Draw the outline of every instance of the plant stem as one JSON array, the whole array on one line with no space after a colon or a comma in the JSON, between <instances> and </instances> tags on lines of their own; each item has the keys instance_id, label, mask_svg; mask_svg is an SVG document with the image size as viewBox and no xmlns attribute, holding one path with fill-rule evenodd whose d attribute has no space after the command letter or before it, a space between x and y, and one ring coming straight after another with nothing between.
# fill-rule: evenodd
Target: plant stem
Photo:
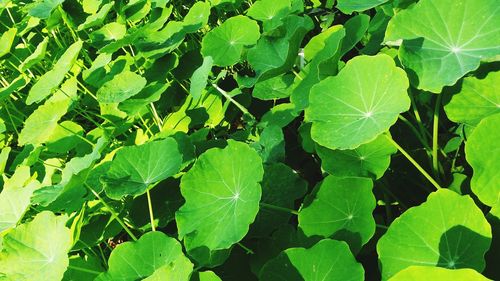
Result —
<instances>
[{"instance_id":1,"label":"plant stem","mask_svg":"<svg viewBox=\"0 0 500 281\"><path fill-rule=\"evenodd\" d=\"M424 128L423 123L418 110L415 100L413 96L412 91L410 91L409 98L410 96L413 112L417 121L418 126L421 134L423 138L427 141L427 130Z\"/></svg>"},{"instance_id":2,"label":"plant stem","mask_svg":"<svg viewBox=\"0 0 500 281\"><path fill-rule=\"evenodd\" d=\"M255 252L249 248L243 245L243 244L239 242L236 244L246 251L247 254L255 254Z\"/></svg>"},{"instance_id":3,"label":"plant stem","mask_svg":"<svg viewBox=\"0 0 500 281\"><path fill-rule=\"evenodd\" d=\"M147 197L148 205L150 220L152 231L156 231L156 228L154 222L154 216L153 211L151 198L150 194L149 189L146 191Z\"/></svg>"},{"instance_id":4,"label":"plant stem","mask_svg":"<svg viewBox=\"0 0 500 281\"><path fill-rule=\"evenodd\" d=\"M79 271L92 274L97 275L101 274L101 272L88 269L76 266L70 265L68 265L68 268Z\"/></svg>"},{"instance_id":5,"label":"plant stem","mask_svg":"<svg viewBox=\"0 0 500 281\"><path fill-rule=\"evenodd\" d=\"M377 229L378 228L385 229L387 230L389 227L384 225L378 224L376 224Z\"/></svg>"},{"instance_id":6,"label":"plant stem","mask_svg":"<svg viewBox=\"0 0 500 281\"><path fill-rule=\"evenodd\" d=\"M99 195L96 191L92 189L89 185L85 183L84 185L88 188L105 207L109 210L112 215L112 217L114 217L122 227L134 241L137 241L137 238L126 225L124 221L120 218L119 217L115 210L110 207Z\"/></svg>"},{"instance_id":7,"label":"plant stem","mask_svg":"<svg viewBox=\"0 0 500 281\"><path fill-rule=\"evenodd\" d=\"M211 85L217 90L227 99L237 107L245 114L252 118L254 120L256 119L245 107L231 97L225 90L221 89L218 85L214 84Z\"/></svg>"},{"instance_id":8,"label":"plant stem","mask_svg":"<svg viewBox=\"0 0 500 281\"><path fill-rule=\"evenodd\" d=\"M273 210L289 213L296 215L300 214L299 213L298 211L290 209L283 207L282 207L260 202L260 206L266 208Z\"/></svg>"},{"instance_id":9,"label":"plant stem","mask_svg":"<svg viewBox=\"0 0 500 281\"><path fill-rule=\"evenodd\" d=\"M438 148L438 139L439 119L440 107L441 103L441 99L442 95L439 94L436 99L436 102L434 112L433 121L432 142L432 164L434 173L437 178L439 175Z\"/></svg>"},{"instance_id":10,"label":"plant stem","mask_svg":"<svg viewBox=\"0 0 500 281\"><path fill-rule=\"evenodd\" d=\"M410 161L419 171L436 189L440 189L442 188L425 170L417 163L415 159L410 156L398 143L394 141L390 135L386 134L384 134L389 141Z\"/></svg>"}]
</instances>

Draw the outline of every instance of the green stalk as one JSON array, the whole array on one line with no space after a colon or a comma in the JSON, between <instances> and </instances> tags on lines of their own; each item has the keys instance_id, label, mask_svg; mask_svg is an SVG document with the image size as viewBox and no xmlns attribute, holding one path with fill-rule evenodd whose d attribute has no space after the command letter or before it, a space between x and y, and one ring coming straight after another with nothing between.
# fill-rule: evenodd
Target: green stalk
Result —
<instances>
[{"instance_id":1,"label":"green stalk","mask_svg":"<svg viewBox=\"0 0 500 281\"><path fill-rule=\"evenodd\" d=\"M439 175L439 171L438 150L438 139L439 119L440 107L441 103L441 99L442 95L439 94L436 99L436 102L434 112L433 121L432 142L432 164L434 173L437 178Z\"/></svg>"},{"instance_id":2,"label":"green stalk","mask_svg":"<svg viewBox=\"0 0 500 281\"><path fill-rule=\"evenodd\" d=\"M260 205L262 207L267 208L271 210L274 210L288 213L296 215L300 214L299 213L298 211L282 207L269 204L261 202Z\"/></svg>"},{"instance_id":3,"label":"green stalk","mask_svg":"<svg viewBox=\"0 0 500 281\"><path fill-rule=\"evenodd\" d=\"M416 167L419 171L436 189L440 189L442 188L425 170L417 163L415 159L410 156L398 143L394 141L390 135L386 134L384 134L389 141Z\"/></svg>"},{"instance_id":4,"label":"green stalk","mask_svg":"<svg viewBox=\"0 0 500 281\"><path fill-rule=\"evenodd\" d=\"M156 228L154 222L154 216L152 207L152 203L150 194L149 189L146 192L147 196L148 206L150 219L152 231L156 231Z\"/></svg>"},{"instance_id":5,"label":"green stalk","mask_svg":"<svg viewBox=\"0 0 500 281\"><path fill-rule=\"evenodd\" d=\"M255 120L256 118L242 105L231 97L225 90L221 89L218 85L214 84L212 84L213 87L227 99L237 107L246 115L248 115L251 119Z\"/></svg>"}]
</instances>

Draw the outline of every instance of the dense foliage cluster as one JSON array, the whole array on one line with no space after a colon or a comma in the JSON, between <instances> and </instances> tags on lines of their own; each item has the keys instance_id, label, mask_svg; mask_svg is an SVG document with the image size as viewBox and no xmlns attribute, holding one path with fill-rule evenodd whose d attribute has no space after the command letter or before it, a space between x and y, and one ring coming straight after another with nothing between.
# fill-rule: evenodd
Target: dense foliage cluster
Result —
<instances>
[{"instance_id":1,"label":"dense foliage cluster","mask_svg":"<svg viewBox=\"0 0 500 281\"><path fill-rule=\"evenodd\" d=\"M201 1L135 0L0 0L0 281L6 281L265 280L401 281L454 280L500 280L500 63L500 4L498 0L217 0Z\"/></svg>"}]
</instances>

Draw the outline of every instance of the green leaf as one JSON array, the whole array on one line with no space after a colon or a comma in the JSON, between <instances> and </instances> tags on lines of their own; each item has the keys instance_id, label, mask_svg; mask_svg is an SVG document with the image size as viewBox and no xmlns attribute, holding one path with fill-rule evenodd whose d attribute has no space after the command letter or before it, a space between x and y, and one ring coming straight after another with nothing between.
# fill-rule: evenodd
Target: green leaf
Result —
<instances>
[{"instance_id":1,"label":"green leaf","mask_svg":"<svg viewBox=\"0 0 500 281\"><path fill-rule=\"evenodd\" d=\"M129 71L123 71L116 75L110 80L103 84L99 89L96 94L98 101L102 103L118 103L126 100L133 96L137 95L146 85L147 83L146 79L139 75L133 72Z\"/></svg>"},{"instance_id":2,"label":"green leaf","mask_svg":"<svg viewBox=\"0 0 500 281\"><path fill-rule=\"evenodd\" d=\"M248 227L254 220L259 209L259 202L261 198L261 188L259 183L262 179L264 173L261 159L257 153L246 144L230 140L224 149L215 148L208 150L201 155L191 169L181 178L181 192L186 201L176 214L176 220L180 239L184 239L187 249L193 249L204 246L210 250L226 249L243 238L248 231Z\"/></svg>"},{"instance_id":3,"label":"green leaf","mask_svg":"<svg viewBox=\"0 0 500 281\"><path fill-rule=\"evenodd\" d=\"M411 266L397 273L396 275L389 279L389 281L417 281L440 280L469 281L471 280L480 281L486 281L490 280L474 270L470 269L447 269L438 267L422 266Z\"/></svg>"},{"instance_id":4,"label":"green leaf","mask_svg":"<svg viewBox=\"0 0 500 281\"><path fill-rule=\"evenodd\" d=\"M156 270L152 275L147 278L143 279L143 281L163 281L167 280L184 281L190 281L190 276L193 270L193 265L189 259L184 256L179 256L174 260L170 263L163 266Z\"/></svg>"},{"instance_id":5,"label":"green leaf","mask_svg":"<svg viewBox=\"0 0 500 281\"><path fill-rule=\"evenodd\" d=\"M4 32L0 38L0 58L4 56L9 53L17 33L17 28L11 28Z\"/></svg>"},{"instance_id":6,"label":"green leaf","mask_svg":"<svg viewBox=\"0 0 500 281\"><path fill-rule=\"evenodd\" d=\"M396 122L399 114L408 110L410 105L410 100L407 94L408 82L404 71L396 67L392 58L383 54L375 56L358 56L350 60L337 76L328 78L313 87L311 91L310 104L305 113L306 119L312 121L311 135L314 141L320 145L332 149L352 149L374 140L377 136L386 131Z\"/></svg>"},{"instance_id":7,"label":"green leaf","mask_svg":"<svg viewBox=\"0 0 500 281\"><path fill-rule=\"evenodd\" d=\"M81 138L83 134L84 130L80 125L72 121L63 121L58 125L52 133L49 138L46 142L47 149L52 152L61 153L61 154L66 153L74 148L82 142Z\"/></svg>"},{"instance_id":8,"label":"green leaf","mask_svg":"<svg viewBox=\"0 0 500 281\"><path fill-rule=\"evenodd\" d=\"M359 14L347 20L344 26L346 34L342 42L341 50L340 52L342 56L348 52L355 47L358 42L365 36L365 34L369 27L370 21L370 16L363 14Z\"/></svg>"},{"instance_id":9,"label":"green leaf","mask_svg":"<svg viewBox=\"0 0 500 281\"><path fill-rule=\"evenodd\" d=\"M337 5L336 7L345 14L350 14L353 12L360 12L373 8L382 4L389 1L390 0L339 0L337 1Z\"/></svg>"},{"instance_id":10,"label":"green leaf","mask_svg":"<svg viewBox=\"0 0 500 281\"><path fill-rule=\"evenodd\" d=\"M215 65L222 66L228 66L237 63L240 59L244 46L255 45L260 36L259 27L256 22L244 16L239 15L230 18L223 23L206 34L203 38L201 51L204 56L212 56Z\"/></svg>"},{"instance_id":11,"label":"green leaf","mask_svg":"<svg viewBox=\"0 0 500 281\"><path fill-rule=\"evenodd\" d=\"M292 12L292 4L290 0L259 0L254 3L247 11L247 15L252 18L260 21L264 23L264 32L270 32L277 27L282 24L281 20Z\"/></svg>"},{"instance_id":12,"label":"green leaf","mask_svg":"<svg viewBox=\"0 0 500 281\"><path fill-rule=\"evenodd\" d=\"M210 4L207 2L198 1L189 10L186 16L184 17L183 21L184 29L183 27L184 32L190 33L195 32L199 29L207 25L210 14Z\"/></svg>"},{"instance_id":13,"label":"green leaf","mask_svg":"<svg viewBox=\"0 0 500 281\"><path fill-rule=\"evenodd\" d=\"M97 13L91 15L86 18L85 22L79 25L77 30L81 30L93 27L100 25L105 21L106 17L111 9L114 5L114 1L111 1L111 2L104 5L101 8Z\"/></svg>"},{"instance_id":14,"label":"green leaf","mask_svg":"<svg viewBox=\"0 0 500 281\"><path fill-rule=\"evenodd\" d=\"M444 188L430 194L426 202L418 206L411 208L405 212L391 224L388 230L378 242L377 249L382 270L382 280L387 280L398 272L412 265L423 265L443 267L452 269L459 268L471 268L481 272L484 267L484 254L489 249L491 241L491 228L481 211L469 196L462 196Z\"/></svg>"},{"instance_id":15,"label":"green leaf","mask_svg":"<svg viewBox=\"0 0 500 281\"><path fill-rule=\"evenodd\" d=\"M266 126L259 137L259 141L251 144L252 147L258 151L261 156L264 163L270 163L284 161L285 155L285 146L284 135L281 127L270 125Z\"/></svg>"},{"instance_id":16,"label":"green leaf","mask_svg":"<svg viewBox=\"0 0 500 281\"><path fill-rule=\"evenodd\" d=\"M30 204L30 199L34 190L39 187L39 182L35 179L31 177L30 168L26 166L19 166L12 177L8 179L4 176L3 188L0 194L0 234L4 231L13 227L20 221Z\"/></svg>"},{"instance_id":17,"label":"green leaf","mask_svg":"<svg viewBox=\"0 0 500 281\"><path fill-rule=\"evenodd\" d=\"M375 198L372 192L373 182L369 179L365 178L328 176L316 187L312 194L307 197L298 217L299 222L299 226L307 236L318 235L325 237L332 237L338 240L342 240L346 241L354 252L358 252L361 247L368 242L375 232L375 222L372 215L376 205Z\"/></svg>"},{"instance_id":18,"label":"green leaf","mask_svg":"<svg viewBox=\"0 0 500 281\"><path fill-rule=\"evenodd\" d=\"M195 101L199 99L202 95L202 93L205 88L207 84L207 80L210 73L213 65L213 61L212 57L208 56L209 57L204 57L202 65L194 71L191 77L190 82L190 88L189 92L192 96Z\"/></svg>"},{"instance_id":19,"label":"green leaf","mask_svg":"<svg viewBox=\"0 0 500 281\"><path fill-rule=\"evenodd\" d=\"M323 280L334 281L343 281L347 280L358 281L364 280L364 269L355 259L345 242L328 239L323 239L309 249L301 248L290 248L284 251L275 258L269 261L262 269L260 273L260 280L265 281L269 280L308 281L319 281Z\"/></svg>"},{"instance_id":20,"label":"green leaf","mask_svg":"<svg viewBox=\"0 0 500 281\"><path fill-rule=\"evenodd\" d=\"M182 161L182 156L179 152L177 142L171 138L167 138L163 140L149 142L145 144L137 146L128 146L124 147L117 152L107 173L101 179L108 197L118 200L127 195L135 196L145 193L149 186L174 175L178 172Z\"/></svg>"},{"instance_id":21,"label":"green leaf","mask_svg":"<svg viewBox=\"0 0 500 281\"><path fill-rule=\"evenodd\" d=\"M493 206L500 201L500 175L497 170L500 166L500 148L497 144L500 134L499 126L500 122L500 114L497 113L483 119L473 131L466 143L465 149L467 162L473 167L473 174L471 182L471 188L475 195L485 204L489 206Z\"/></svg>"},{"instance_id":22,"label":"green leaf","mask_svg":"<svg viewBox=\"0 0 500 281\"><path fill-rule=\"evenodd\" d=\"M256 98L263 100L272 100L285 98L291 95L291 86L294 80L294 76L290 74L285 74L283 75L279 75L263 81L256 83L252 92L252 95Z\"/></svg>"},{"instance_id":23,"label":"green leaf","mask_svg":"<svg viewBox=\"0 0 500 281\"><path fill-rule=\"evenodd\" d=\"M437 93L441 91L442 87L455 84L465 74L477 68L482 60L494 57L500 54L500 9L497 0L464 0L460 1L448 0L437 1L429 0L422 0L412 7L396 14L390 21L386 31L385 42L403 39L399 52L399 56L402 63L409 72L412 84L421 89Z\"/></svg>"},{"instance_id":24,"label":"green leaf","mask_svg":"<svg viewBox=\"0 0 500 281\"><path fill-rule=\"evenodd\" d=\"M191 280L195 281L222 281L214 272L210 271L204 271L202 272L198 272L196 273L196 277Z\"/></svg>"},{"instance_id":25,"label":"green leaf","mask_svg":"<svg viewBox=\"0 0 500 281\"><path fill-rule=\"evenodd\" d=\"M117 246L112 252L108 261L109 268L107 272L99 276L97 280L110 280L133 281L145 278L153 274L164 266L172 264L176 264L183 259L184 255L180 243L176 240L160 232L149 232L141 236L140 240L133 242L126 242ZM150 280L156 280L152 278Z\"/></svg>"},{"instance_id":26,"label":"green leaf","mask_svg":"<svg viewBox=\"0 0 500 281\"><path fill-rule=\"evenodd\" d=\"M473 77L468 77L463 80L462 86L460 92L452 96L451 100L444 107L447 117L451 120L458 123L464 123L468 125L475 126L482 119L486 117L500 112L500 91L496 85L500 85L500 71L495 72L490 72L484 79L480 79Z\"/></svg>"},{"instance_id":27,"label":"green leaf","mask_svg":"<svg viewBox=\"0 0 500 281\"><path fill-rule=\"evenodd\" d=\"M68 48L60 58L51 70L43 74L38 80L31 88L29 92L28 96L26 100L26 104L29 105L33 103L37 103L41 101L50 95L54 89L58 87L62 82L66 74L71 68L75 62L81 49L83 45L83 41L78 41L69 46Z\"/></svg>"},{"instance_id":28,"label":"green leaf","mask_svg":"<svg viewBox=\"0 0 500 281\"><path fill-rule=\"evenodd\" d=\"M91 256L87 256L83 257L76 255L77 256L70 257L68 270L64 274L63 281L79 281L94 280L100 272L104 272L104 269L100 259L96 257Z\"/></svg>"},{"instance_id":29,"label":"green leaf","mask_svg":"<svg viewBox=\"0 0 500 281\"><path fill-rule=\"evenodd\" d=\"M369 177L375 180L381 178L389 166L390 165L391 155L397 152L397 150L388 140L385 136L381 135L371 142L364 144L352 150L331 150L321 146L316 146L316 151L321 159L321 167L327 172L332 175L339 176L346 176Z\"/></svg>"},{"instance_id":30,"label":"green leaf","mask_svg":"<svg viewBox=\"0 0 500 281\"><path fill-rule=\"evenodd\" d=\"M57 216L52 213L47 211L43 211L35 216L32 221L19 226L5 235L3 239L3 248L0 254L0 272L4 274L7 280L61 280L68 266L69 260L67 255L72 245L70 230L65 227L67 216Z\"/></svg>"},{"instance_id":31,"label":"green leaf","mask_svg":"<svg viewBox=\"0 0 500 281\"><path fill-rule=\"evenodd\" d=\"M48 19L52 12L58 5L62 4L65 0L40 0L32 5L29 9L28 14L31 16L36 17L42 19Z\"/></svg>"},{"instance_id":32,"label":"green leaf","mask_svg":"<svg viewBox=\"0 0 500 281\"><path fill-rule=\"evenodd\" d=\"M49 37L45 37L40 44L38 44L34 52L23 61L20 67L21 70L25 71L42 60L45 57L46 51L47 46L49 41Z\"/></svg>"},{"instance_id":33,"label":"green leaf","mask_svg":"<svg viewBox=\"0 0 500 281\"><path fill-rule=\"evenodd\" d=\"M58 121L66 114L76 96L77 90L77 82L76 78L71 78L64 83L59 90L42 105L37 108L24 122L24 126L19 135L18 140L18 144L22 146L28 144L38 145L39 144L44 143L49 140L58 125Z\"/></svg>"}]
</instances>

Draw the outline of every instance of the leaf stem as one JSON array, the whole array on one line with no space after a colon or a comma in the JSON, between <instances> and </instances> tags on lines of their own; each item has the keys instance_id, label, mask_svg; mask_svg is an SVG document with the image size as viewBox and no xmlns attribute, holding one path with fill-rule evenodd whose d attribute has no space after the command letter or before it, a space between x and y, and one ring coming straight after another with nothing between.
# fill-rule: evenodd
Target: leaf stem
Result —
<instances>
[{"instance_id":1,"label":"leaf stem","mask_svg":"<svg viewBox=\"0 0 500 281\"><path fill-rule=\"evenodd\" d=\"M432 142L432 164L434 173L437 178L439 177L439 172L438 151L438 135L439 123L439 119L441 100L442 95L440 94L436 97L436 102L434 112L433 121Z\"/></svg>"},{"instance_id":2,"label":"leaf stem","mask_svg":"<svg viewBox=\"0 0 500 281\"><path fill-rule=\"evenodd\" d=\"M288 213L296 215L300 214L299 213L299 212L295 210L283 207L273 205L261 202L260 205L262 207L267 208L271 210L274 210Z\"/></svg>"},{"instance_id":3,"label":"leaf stem","mask_svg":"<svg viewBox=\"0 0 500 281\"><path fill-rule=\"evenodd\" d=\"M245 107L231 97L226 91L222 89L216 84L212 84L213 87L218 91L227 99L242 111L242 112L250 117L254 120L256 119Z\"/></svg>"},{"instance_id":4,"label":"leaf stem","mask_svg":"<svg viewBox=\"0 0 500 281\"><path fill-rule=\"evenodd\" d=\"M241 247L247 254L255 254L255 252L241 243L239 242L236 244Z\"/></svg>"},{"instance_id":5,"label":"leaf stem","mask_svg":"<svg viewBox=\"0 0 500 281\"><path fill-rule=\"evenodd\" d=\"M436 189L440 189L442 188L425 170L417 163L415 159L410 156L398 143L393 140L391 136L386 133L387 134L384 134L389 141L410 161L419 171Z\"/></svg>"},{"instance_id":6,"label":"leaf stem","mask_svg":"<svg viewBox=\"0 0 500 281\"><path fill-rule=\"evenodd\" d=\"M80 267L71 265L68 265L68 268L79 271L92 274L97 275L101 274L101 272L96 271Z\"/></svg>"},{"instance_id":7,"label":"leaf stem","mask_svg":"<svg viewBox=\"0 0 500 281\"><path fill-rule=\"evenodd\" d=\"M154 222L154 216L153 211L151 198L150 194L149 189L146 190L148 205L150 220L152 231L156 231L156 228Z\"/></svg>"},{"instance_id":8,"label":"leaf stem","mask_svg":"<svg viewBox=\"0 0 500 281\"><path fill-rule=\"evenodd\" d=\"M131 238L135 241L137 241L137 238L126 225L124 221L120 218L119 217L115 210L110 207L94 189L88 185L89 184L84 183L85 187L87 187L105 207L109 210L112 215L118 222Z\"/></svg>"}]
</instances>

